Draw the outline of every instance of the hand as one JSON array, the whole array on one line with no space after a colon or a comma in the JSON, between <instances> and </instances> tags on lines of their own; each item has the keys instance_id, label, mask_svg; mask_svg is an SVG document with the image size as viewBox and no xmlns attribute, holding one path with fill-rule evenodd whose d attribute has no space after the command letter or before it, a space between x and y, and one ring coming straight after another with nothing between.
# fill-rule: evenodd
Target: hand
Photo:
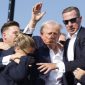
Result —
<instances>
[{"instance_id":1,"label":"hand","mask_svg":"<svg viewBox=\"0 0 85 85\"><path fill-rule=\"evenodd\" d=\"M45 12L42 12L41 14L42 2L35 4L34 8L33 6L32 15L32 20L34 21L38 21L44 16Z\"/></svg>"},{"instance_id":2,"label":"hand","mask_svg":"<svg viewBox=\"0 0 85 85\"><path fill-rule=\"evenodd\" d=\"M21 59L15 59L14 61L18 64L19 64L20 60Z\"/></svg>"},{"instance_id":3,"label":"hand","mask_svg":"<svg viewBox=\"0 0 85 85\"><path fill-rule=\"evenodd\" d=\"M83 75L85 75L85 70L83 70L79 68L77 68L73 73L76 79L80 80Z\"/></svg>"},{"instance_id":4,"label":"hand","mask_svg":"<svg viewBox=\"0 0 85 85\"><path fill-rule=\"evenodd\" d=\"M46 12L41 12L42 4L43 3L39 3L35 4L35 5L32 10L32 17L26 27L24 32L25 32L32 29L33 30L34 30L37 23L44 15Z\"/></svg>"},{"instance_id":5,"label":"hand","mask_svg":"<svg viewBox=\"0 0 85 85\"><path fill-rule=\"evenodd\" d=\"M56 69L56 64L54 63L38 63L36 64L40 67L37 68L41 71L39 72L44 72L44 74L46 74L52 70Z\"/></svg>"}]
</instances>

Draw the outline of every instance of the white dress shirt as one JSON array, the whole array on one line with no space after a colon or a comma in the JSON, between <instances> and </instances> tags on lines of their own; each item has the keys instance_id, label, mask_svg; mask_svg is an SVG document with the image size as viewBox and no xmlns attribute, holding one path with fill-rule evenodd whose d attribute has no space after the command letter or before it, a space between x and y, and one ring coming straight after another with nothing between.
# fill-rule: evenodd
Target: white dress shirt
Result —
<instances>
[{"instance_id":1,"label":"white dress shirt","mask_svg":"<svg viewBox=\"0 0 85 85\"><path fill-rule=\"evenodd\" d=\"M61 79L63 75L63 71L64 73L63 69L54 69L56 70L52 70L49 75L49 76L46 81L46 85L63 85L61 83ZM61 62L63 59L63 51L59 50L56 55L55 53L54 53L52 49L50 49L50 53L51 63L57 63L57 64ZM62 68L62 67L61 66L61 68Z\"/></svg>"},{"instance_id":2,"label":"white dress shirt","mask_svg":"<svg viewBox=\"0 0 85 85\"><path fill-rule=\"evenodd\" d=\"M11 55L7 55L9 56L4 56L2 60L2 64L5 65L9 64L10 63L10 59Z\"/></svg>"},{"instance_id":3,"label":"white dress shirt","mask_svg":"<svg viewBox=\"0 0 85 85\"><path fill-rule=\"evenodd\" d=\"M33 34L33 33L35 29L30 27L30 28L29 30L29 25L27 25L23 32L24 33L29 34Z\"/></svg>"},{"instance_id":4,"label":"white dress shirt","mask_svg":"<svg viewBox=\"0 0 85 85\"><path fill-rule=\"evenodd\" d=\"M67 55L68 61L73 61L74 59L74 43L76 39L77 35L77 34L76 32L73 36L72 34L72 38L71 36L70 39L67 51Z\"/></svg>"}]
</instances>

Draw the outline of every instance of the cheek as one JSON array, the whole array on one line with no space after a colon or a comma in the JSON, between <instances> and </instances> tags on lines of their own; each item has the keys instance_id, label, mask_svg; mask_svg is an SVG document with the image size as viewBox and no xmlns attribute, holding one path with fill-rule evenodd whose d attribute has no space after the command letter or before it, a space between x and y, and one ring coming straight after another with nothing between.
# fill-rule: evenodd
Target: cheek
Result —
<instances>
[{"instance_id":1,"label":"cheek","mask_svg":"<svg viewBox=\"0 0 85 85\"><path fill-rule=\"evenodd\" d=\"M76 30L78 30L79 26L78 24L74 24L75 31Z\"/></svg>"},{"instance_id":2,"label":"cheek","mask_svg":"<svg viewBox=\"0 0 85 85\"><path fill-rule=\"evenodd\" d=\"M66 30L69 31L69 26L66 25Z\"/></svg>"},{"instance_id":3,"label":"cheek","mask_svg":"<svg viewBox=\"0 0 85 85\"><path fill-rule=\"evenodd\" d=\"M48 39L47 35L43 35L42 38L44 41Z\"/></svg>"}]
</instances>

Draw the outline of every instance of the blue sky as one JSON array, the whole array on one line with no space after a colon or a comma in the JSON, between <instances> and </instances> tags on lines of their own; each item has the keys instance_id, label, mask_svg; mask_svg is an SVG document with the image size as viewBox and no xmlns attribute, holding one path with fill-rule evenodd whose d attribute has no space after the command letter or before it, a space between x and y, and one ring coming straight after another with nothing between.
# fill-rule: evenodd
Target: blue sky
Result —
<instances>
[{"instance_id":1,"label":"blue sky","mask_svg":"<svg viewBox=\"0 0 85 85\"><path fill-rule=\"evenodd\" d=\"M83 18L82 22L82 26L85 26L85 8L84 10L85 4L85 0L43 0L43 2L42 12L45 11L46 11L46 14L45 15L39 23L37 24L36 29L34 33L34 35L38 35L39 33L40 25L41 27L42 23L48 20L55 20L59 23L61 23L63 27L62 32L66 33L66 30L63 23L62 22L62 10L67 7L70 6L76 6L80 9L81 15ZM37 3L37 2L41 2L42 0L15 0L15 9L14 20L19 22L22 30L23 29L24 29L27 24L29 21L31 17L31 13L33 5ZM8 14L8 10L9 0L0 0L0 29L1 27L7 20Z\"/></svg>"}]
</instances>

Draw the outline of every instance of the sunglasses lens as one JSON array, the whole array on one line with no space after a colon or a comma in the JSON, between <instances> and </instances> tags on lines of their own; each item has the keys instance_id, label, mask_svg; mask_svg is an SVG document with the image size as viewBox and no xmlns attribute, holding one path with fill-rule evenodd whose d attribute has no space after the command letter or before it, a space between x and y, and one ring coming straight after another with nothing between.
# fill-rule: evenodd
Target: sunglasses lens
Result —
<instances>
[{"instance_id":1,"label":"sunglasses lens","mask_svg":"<svg viewBox=\"0 0 85 85\"><path fill-rule=\"evenodd\" d=\"M68 20L63 20L63 22L66 26L68 24Z\"/></svg>"},{"instance_id":2,"label":"sunglasses lens","mask_svg":"<svg viewBox=\"0 0 85 85\"><path fill-rule=\"evenodd\" d=\"M75 23L77 18L74 18L70 20L71 23Z\"/></svg>"},{"instance_id":3,"label":"sunglasses lens","mask_svg":"<svg viewBox=\"0 0 85 85\"><path fill-rule=\"evenodd\" d=\"M73 18L69 20L63 20L64 24L67 25L69 23L67 22L75 23L77 18Z\"/></svg>"}]
</instances>

